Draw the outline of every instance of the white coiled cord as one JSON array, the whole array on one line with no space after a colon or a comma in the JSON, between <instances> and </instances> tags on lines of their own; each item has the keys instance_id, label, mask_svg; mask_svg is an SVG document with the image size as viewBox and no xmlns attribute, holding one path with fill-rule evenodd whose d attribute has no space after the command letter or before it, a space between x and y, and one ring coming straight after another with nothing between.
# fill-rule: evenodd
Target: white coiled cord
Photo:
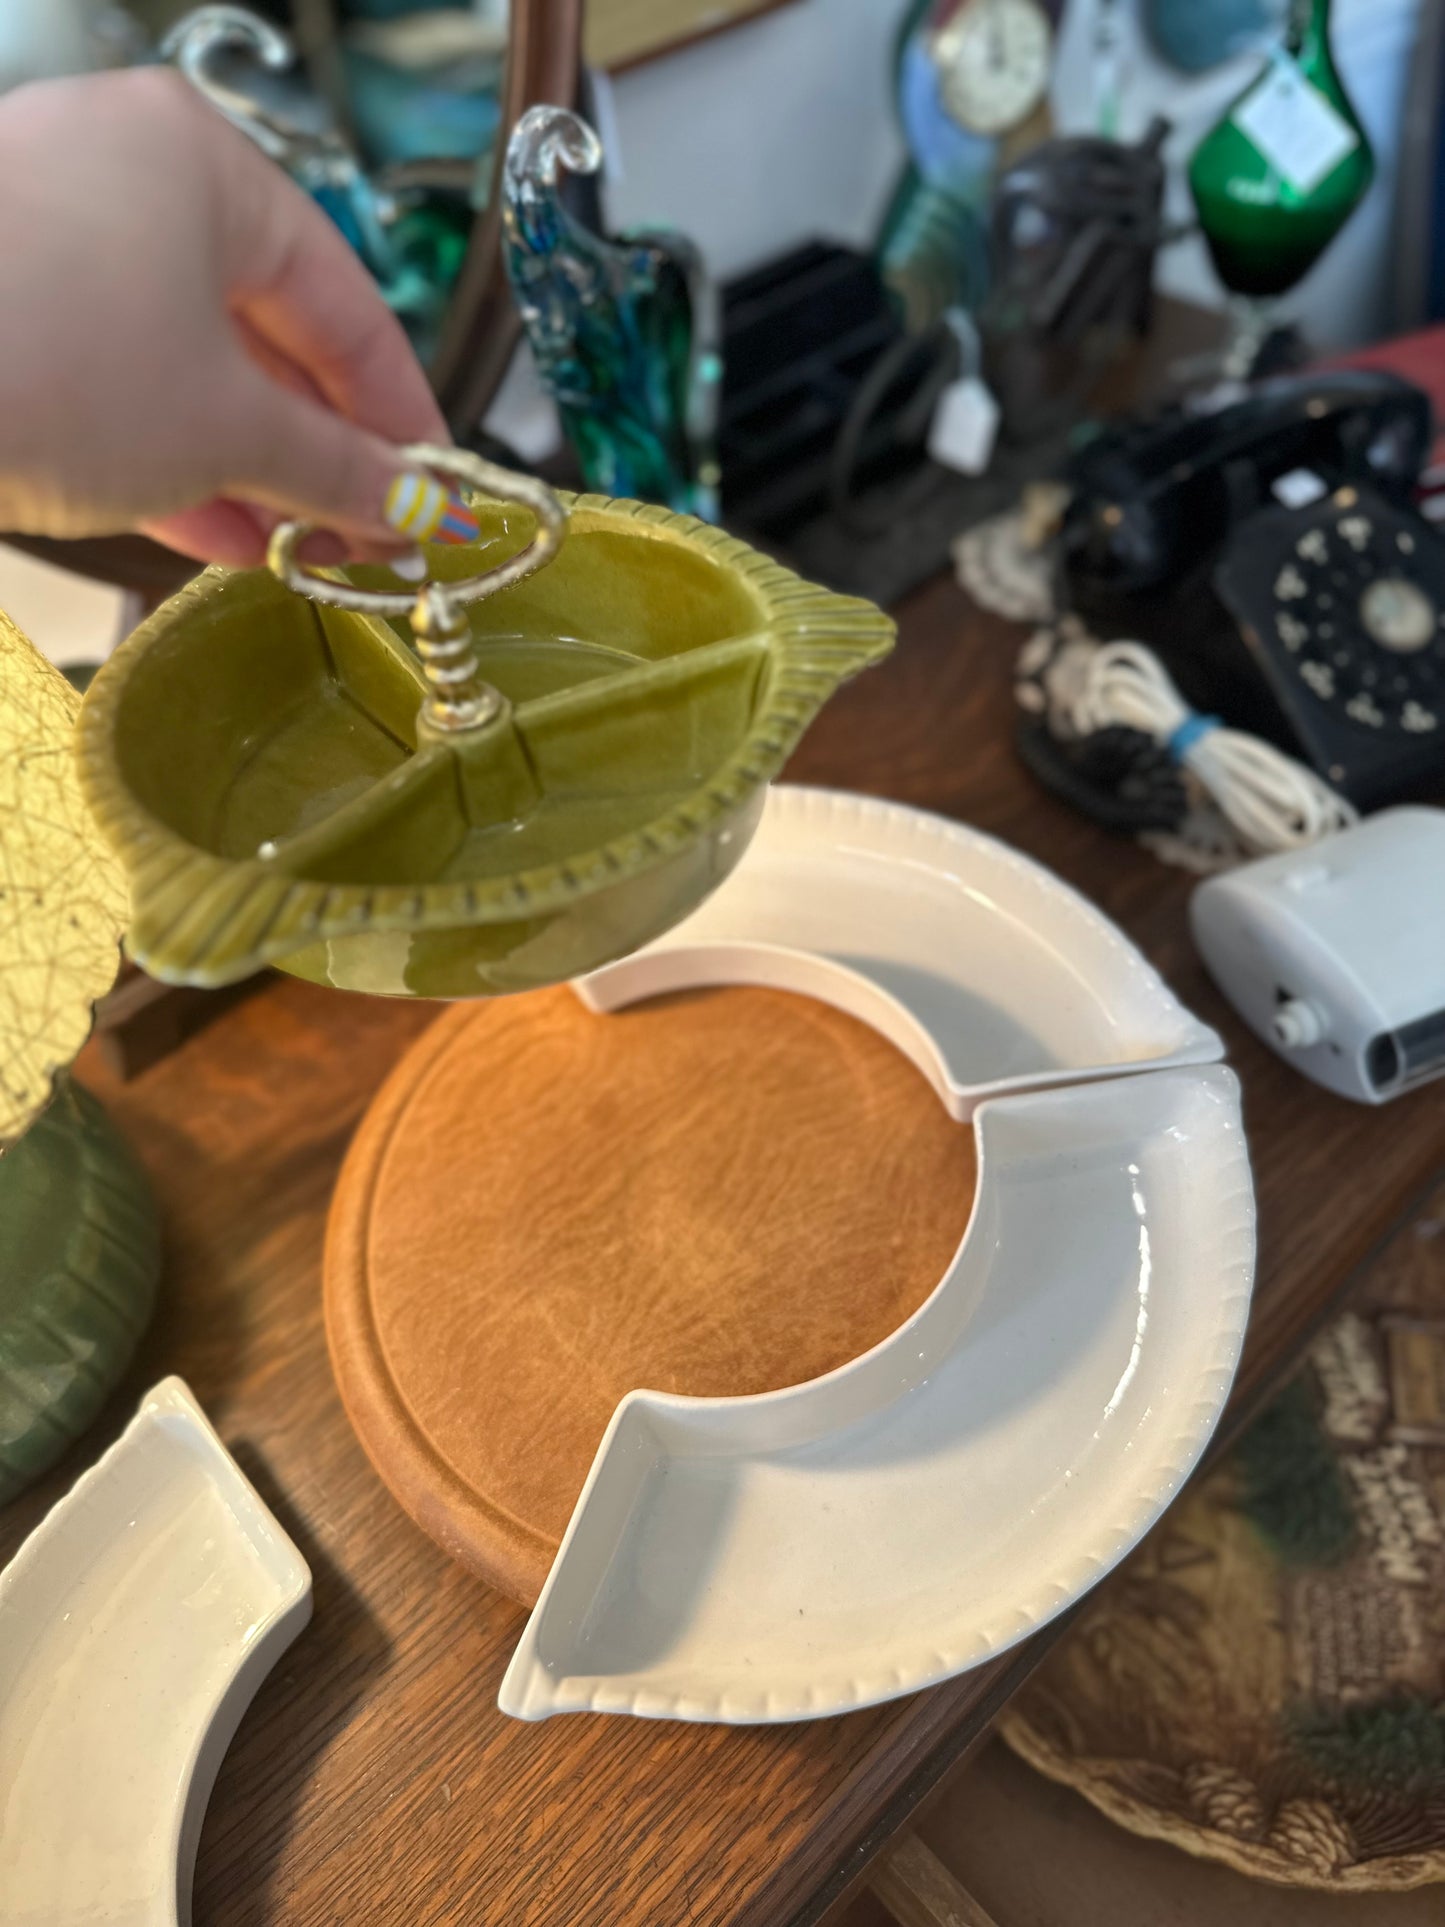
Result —
<instances>
[{"instance_id":1,"label":"white coiled cord","mask_svg":"<svg viewBox=\"0 0 1445 1927\"><path fill-rule=\"evenodd\" d=\"M1175 761L1194 775L1251 852L1264 853L1289 850L1314 842L1357 821L1354 807L1306 767L1273 746L1189 709L1154 652L1138 642L1067 642L1043 673L1050 723L1056 734L1077 738L1111 726L1124 726L1143 732L1166 747Z\"/></svg>"}]
</instances>

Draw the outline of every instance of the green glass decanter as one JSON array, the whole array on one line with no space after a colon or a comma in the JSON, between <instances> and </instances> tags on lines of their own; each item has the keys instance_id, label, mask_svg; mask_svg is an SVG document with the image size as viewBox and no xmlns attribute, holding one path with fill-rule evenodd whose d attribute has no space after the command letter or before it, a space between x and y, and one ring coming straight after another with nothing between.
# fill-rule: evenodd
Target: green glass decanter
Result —
<instances>
[{"instance_id":1,"label":"green glass decanter","mask_svg":"<svg viewBox=\"0 0 1445 1927\"><path fill-rule=\"evenodd\" d=\"M1277 296L1296 284L1335 238L1367 191L1375 172L1371 147L1333 62L1329 32L1330 0L1293 0L1285 37L1260 72L1198 145L1189 164L1189 184L1220 281L1233 293L1257 301Z\"/></svg>"}]
</instances>

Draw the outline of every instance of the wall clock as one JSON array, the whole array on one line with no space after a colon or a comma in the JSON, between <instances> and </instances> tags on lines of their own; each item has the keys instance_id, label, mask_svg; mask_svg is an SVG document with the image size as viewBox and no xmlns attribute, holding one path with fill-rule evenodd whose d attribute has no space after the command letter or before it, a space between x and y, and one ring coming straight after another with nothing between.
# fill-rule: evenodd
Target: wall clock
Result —
<instances>
[{"instance_id":1,"label":"wall clock","mask_svg":"<svg viewBox=\"0 0 1445 1927\"><path fill-rule=\"evenodd\" d=\"M1053 37L1050 20L1038 0L964 0L950 9L934 29L930 50L939 74L944 104L955 122L972 133L988 136L1000 135L1027 120L1045 98L1050 75Z\"/></svg>"}]
</instances>

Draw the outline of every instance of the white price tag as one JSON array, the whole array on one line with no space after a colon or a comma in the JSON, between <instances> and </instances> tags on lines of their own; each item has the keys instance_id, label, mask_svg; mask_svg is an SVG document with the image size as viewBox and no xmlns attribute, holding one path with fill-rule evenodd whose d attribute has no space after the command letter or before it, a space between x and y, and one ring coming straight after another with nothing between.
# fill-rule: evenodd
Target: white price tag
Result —
<instances>
[{"instance_id":1,"label":"white price tag","mask_svg":"<svg viewBox=\"0 0 1445 1927\"><path fill-rule=\"evenodd\" d=\"M967 474L981 474L989 465L1000 420L1000 407L983 381L975 374L952 382L940 397L929 432L928 453L939 464Z\"/></svg>"},{"instance_id":2,"label":"white price tag","mask_svg":"<svg viewBox=\"0 0 1445 1927\"><path fill-rule=\"evenodd\" d=\"M1293 61L1281 54L1233 114L1232 119L1270 165L1299 193L1310 193L1359 143L1358 135L1332 104L1306 80Z\"/></svg>"}]
</instances>

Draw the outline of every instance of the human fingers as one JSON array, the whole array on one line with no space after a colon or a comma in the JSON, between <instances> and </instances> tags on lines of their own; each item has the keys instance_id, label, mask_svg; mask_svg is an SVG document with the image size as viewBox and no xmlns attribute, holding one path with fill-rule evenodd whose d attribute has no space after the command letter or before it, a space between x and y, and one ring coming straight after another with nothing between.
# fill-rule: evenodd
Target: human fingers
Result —
<instances>
[{"instance_id":1,"label":"human fingers","mask_svg":"<svg viewBox=\"0 0 1445 1927\"><path fill-rule=\"evenodd\" d=\"M388 309L365 266L328 217L273 166L254 155L255 165L246 167L243 190L226 195L222 262L228 305L239 326L301 372L327 403L360 425L393 442L449 440L446 425L399 321Z\"/></svg>"}]
</instances>

